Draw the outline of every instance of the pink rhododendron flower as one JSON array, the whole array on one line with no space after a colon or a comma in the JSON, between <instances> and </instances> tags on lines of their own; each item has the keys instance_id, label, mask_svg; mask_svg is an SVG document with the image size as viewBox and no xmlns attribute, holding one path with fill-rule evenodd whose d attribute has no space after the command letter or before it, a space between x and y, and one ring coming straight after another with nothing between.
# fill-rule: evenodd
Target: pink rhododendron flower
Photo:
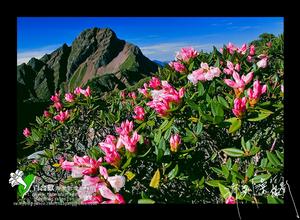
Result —
<instances>
[{"instance_id":1,"label":"pink rhododendron flower","mask_svg":"<svg viewBox=\"0 0 300 220\"><path fill-rule=\"evenodd\" d=\"M249 104L253 107L259 100L261 95L267 91L267 87L266 85L262 86L260 84L258 80L256 80L253 84L253 91L250 87L247 92L249 100Z\"/></svg>"},{"instance_id":2,"label":"pink rhododendron flower","mask_svg":"<svg viewBox=\"0 0 300 220\"><path fill-rule=\"evenodd\" d=\"M107 179L111 186L114 188L115 192L119 192L122 187L124 187L125 183L126 180L124 176L116 175L114 176L108 177Z\"/></svg>"},{"instance_id":3,"label":"pink rhododendron flower","mask_svg":"<svg viewBox=\"0 0 300 220\"><path fill-rule=\"evenodd\" d=\"M95 201L95 198L93 198L98 189L99 181L100 181L99 177L93 177L87 176L85 175L82 180L81 179L82 184L77 191L77 195L78 195L83 204L91 203L91 200ZM102 198L100 197L97 198L100 199L102 202Z\"/></svg>"},{"instance_id":4,"label":"pink rhododendron flower","mask_svg":"<svg viewBox=\"0 0 300 220\"><path fill-rule=\"evenodd\" d=\"M59 111L62 110L63 106L60 102L56 102L55 101L54 106L58 112Z\"/></svg>"},{"instance_id":5,"label":"pink rhododendron flower","mask_svg":"<svg viewBox=\"0 0 300 220\"><path fill-rule=\"evenodd\" d=\"M58 115L54 116L54 119L62 123L70 117L70 115L67 109L65 112L60 111L60 113Z\"/></svg>"},{"instance_id":6,"label":"pink rhododendron flower","mask_svg":"<svg viewBox=\"0 0 300 220\"><path fill-rule=\"evenodd\" d=\"M65 96L65 100L68 102L74 102L74 97L72 93L66 93Z\"/></svg>"},{"instance_id":7,"label":"pink rhododendron flower","mask_svg":"<svg viewBox=\"0 0 300 220\"><path fill-rule=\"evenodd\" d=\"M117 196L107 187L105 183L99 183L98 185L98 189L102 197L106 199L112 200L116 200L117 198Z\"/></svg>"},{"instance_id":8,"label":"pink rhododendron flower","mask_svg":"<svg viewBox=\"0 0 300 220\"><path fill-rule=\"evenodd\" d=\"M251 62L255 61L254 60L252 56L247 56L247 59L246 60L251 63Z\"/></svg>"},{"instance_id":9,"label":"pink rhododendron flower","mask_svg":"<svg viewBox=\"0 0 300 220\"><path fill-rule=\"evenodd\" d=\"M180 103L182 98L184 95L184 89L182 88L178 91L171 86L167 81L161 81L162 89L158 90L152 90L151 93L152 101L149 102L145 105L149 106L155 110L160 116L164 116L168 115L168 110L170 109L170 105L171 103L178 104Z\"/></svg>"},{"instance_id":10,"label":"pink rhododendron flower","mask_svg":"<svg viewBox=\"0 0 300 220\"><path fill-rule=\"evenodd\" d=\"M264 58L261 59L261 60L256 63L259 69L260 68L266 68L268 63L268 58L266 57Z\"/></svg>"},{"instance_id":11,"label":"pink rhododendron flower","mask_svg":"<svg viewBox=\"0 0 300 220\"><path fill-rule=\"evenodd\" d=\"M242 92L243 92L246 85L252 80L253 76L253 72L248 73L245 77L245 75L242 75L242 77L236 72L234 70L233 75L233 77L235 81L228 79L224 79L224 81L226 84L234 89L237 98L238 97L239 97Z\"/></svg>"},{"instance_id":12,"label":"pink rhododendron flower","mask_svg":"<svg viewBox=\"0 0 300 220\"><path fill-rule=\"evenodd\" d=\"M238 49L238 53L242 54L243 55L246 53L247 49L247 44L243 44L241 48Z\"/></svg>"},{"instance_id":13,"label":"pink rhododendron flower","mask_svg":"<svg viewBox=\"0 0 300 220\"><path fill-rule=\"evenodd\" d=\"M268 42L266 43L267 47L270 47L268 48L272 47L272 42Z\"/></svg>"},{"instance_id":14,"label":"pink rhododendron flower","mask_svg":"<svg viewBox=\"0 0 300 220\"><path fill-rule=\"evenodd\" d=\"M96 160L87 156L79 157L75 155L73 158L73 162L65 161L62 164L62 169L70 171L71 169L72 173L72 177L77 178L77 177L81 177L83 175L87 175L96 174L100 165L101 165L101 160Z\"/></svg>"},{"instance_id":15,"label":"pink rhododendron flower","mask_svg":"<svg viewBox=\"0 0 300 220\"><path fill-rule=\"evenodd\" d=\"M82 94L81 93L82 88L80 87L76 87L74 91L74 94L78 95Z\"/></svg>"},{"instance_id":16,"label":"pink rhododendron flower","mask_svg":"<svg viewBox=\"0 0 300 220\"><path fill-rule=\"evenodd\" d=\"M59 102L60 101L59 94L60 93L55 93L55 95L52 95L50 99L55 103L55 102Z\"/></svg>"},{"instance_id":17,"label":"pink rhododendron flower","mask_svg":"<svg viewBox=\"0 0 300 220\"><path fill-rule=\"evenodd\" d=\"M101 204L103 200L102 199L101 195L97 195L95 196L91 196L91 199L85 200L82 201L81 204L93 204L93 205L97 204Z\"/></svg>"},{"instance_id":18,"label":"pink rhododendron flower","mask_svg":"<svg viewBox=\"0 0 300 220\"><path fill-rule=\"evenodd\" d=\"M188 62L191 59L197 57L199 53L195 50L192 48L182 48L180 52L177 53L176 58L178 60L180 60L184 62Z\"/></svg>"},{"instance_id":19,"label":"pink rhododendron flower","mask_svg":"<svg viewBox=\"0 0 300 220\"><path fill-rule=\"evenodd\" d=\"M45 110L43 115L45 116L43 117L49 118L51 116L50 112Z\"/></svg>"},{"instance_id":20,"label":"pink rhododendron flower","mask_svg":"<svg viewBox=\"0 0 300 220\"><path fill-rule=\"evenodd\" d=\"M207 63L203 63L202 61L201 66L201 68L192 72L192 74L189 74L187 78L191 82L195 85L199 81L210 81L215 77L219 77L219 76L221 72L219 68L217 67L209 67Z\"/></svg>"},{"instance_id":21,"label":"pink rhododendron flower","mask_svg":"<svg viewBox=\"0 0 300 220\"><path fill-rule=\"evenodd\" d=\"M152 78L149 82L149 87L153 89L157 89L161 84L160 80L158 78L154 77L152 77Z\"/></svg>"},{"instance_id":22,"label":"pink rhododendron flower","mask_svg":"<svg viewBox=\"0 0 300 220\"><path fill-rule=\"evenodd\" d=\"M128 135L133 129L133 122L128 120L124 121L126 122L122 122L120 127L116 127L115 129L118 134L123 135Z\"/></svg>"},{"instance_id":23,"label":"pink rhododendron flower","mask_svg":"<svg viewBox=\"0 0 300 220\"><path fill-rule=\"evenodd\" d=\"M177 134L173 135L171 135L170 140L170 150L173 152L177 152L180 144L181 144L181 137Z\"/></svg>"},{"instance_id":24,"label":"pink rhododendron flower","mask_svg":"<svg viewBox=\"0 0 300 220\"><path fill-rule=\"evenodd\" d=\"M225 204L235 204L236 202L234 197L232 196L230 196L226 199Z\"/></svg>"},{"instance_id":25,"label":"pink rhododendron flower","mask_svg":"<svg viewBox=\"0 0 300 220\"><path fill-rule=\"evenodd\" d=\"M132 93L128 93L128 97L133 98L131 99L136 99L136 93L134 92L130 92Z\"/></svg>"},{"instance_id":26,"label":"pink rhododendron flower","mask_svg":"<svg viewBox=\"0 0 300 220\"><path fill-rule=\"evenodd\" d=\"M234 102L234 106L233 110L232 110L235 116L239 118L241 118L244 114L245 110L246 112L246 108L247 98L245 97L241 98L243 99L237 98L235 98Z\"/></svg>"},{"instance_id":27,"label":"pink rhododendron flower","mask_svg":"<svg viewBox=\"0 0 300 220\"><path fill-rule=\"evenodd\" d=\"M281 88L281 92L284 93L284 85L282 83Z\"/></svg>"},{"instance_id":28,"label":"pink rhododendron flower","mask_svg":"<svg viewBox=\"0 0 300 220\"><path fill-rule=\"evenodd\" d=\"M125 147L128 151L132 153L136 151L136 147L138 140L139 142L140 136L141 135L138 135L136 131L134 132L133 133L131 137L128 135L120 135L117 145L117 147L118 149L122 147L122 146L126 146Z\"/></svg>"},{"instance_id":29,"label":"pink rhododendron flower","mask_svg":"<svg viewBox=\"0 0 300 220\"><path fill-rule=\"evenodd\" d=\"M105 159L106 162L114 166L118 167L120 164L121 158L118 152L117 151L116 143L116 139L114 136L110 135L109 134L106 138L105 142L103 142L99 143L99 147L104 151L105 155L104 159Z\"/></svg>"},{"instance_id":30,"label":"pink rhododendron flower","mask_svg":"<svg viewBox=\"0 0 300 220\"><path fill-rule=\"evenodd\" d=\"M234 68L235 70L239 72L241 69L241 65L240 64L236 64Z\"/></svg>"},{"instance_id":31,"label":"pink rhododendron flower","mask_svg":"<svg viewBox=\"0 0 300 220\"><path fill-rule=\"evenodd\" d=\"M144 119L145 112L143 107L139 106L136 106L134 109L134 113L137 114L132 117L137 120L143 121Z\"/></svg>"},{"instance_id":32,"label":"pink rhododendron flower","mask_svg":"<svg viewBox=\"0 0 300 220\"><path fill-rule=\"evenodd\" d=\"M31 134L30 130L27 128L26 128L23 130L23 134L25 137L29 137Z\"/></svg>"},{"instance_id":33,"label":"pink rhododendron flower","mask_svg":"<svg viewBox=\"0 0 300 220\"><path fill-rule=\"evenodd\" d=\"M89 86L88 85L87 89L83 90L85 89L80 89L80 93L84 95L85 97L89 97L91 95L91 91Z\"/></svg>"},{"instance_id":34,"label":"pink rhododendron flower","mask_svg":"<svg viewBox=\"0 0 300 220\"><path fill-rule=\"evenodd\" d=\"M224 68L223 72L227 74L228 75L232 75L234 71L235 70L234 65L231 61L227 61L227 68Z\"/></svg>"},{"instance_id":35,"label":"pink rhododendron flower","mask_svg":"<svg viewBox=\"0 0 300 220\"><path fill-rule=\"evenodd\" d=\"M255 54L255 46L254 45L250 45L250 49L249 54L250 56L254 56Z\"/></svg>"},{"instance_id":36,"label":"pink rhododendron flower","mask_svg":"<svg viewBox=\"0 0 300 220\"><path fill-rule=\"evenodd\" d=\"M150 95L148 91L148 87L147 83L144 83L144 88L139 88L138 91L139 92L145 96L146 97L150 97Z\"/></svg>"},{"instance_id":37,"label":"pink rhododendron flower","mask_svg":"<svg viewBox=\"0 0 300 220\"><path fill-rule=\"evenodd\" d=\"M106 179L108 178L108 173L106 168L102 166L100 166L99 169L100 174Z\"/></svg>"},{"instance_id":38,"label":"pink rhododendron flower","mask_svg":"<svg viewBox=\"0 0 300 220\"><path fill-rule=\"evenodd\" d=\"M182 73L184 73L186 70L185 66L181 63L178 61L173 61L175 62L170 62L169 65L171 67L174 69L175 69L175 71Z\"/></svg>"},{"instance_id":39,"label":"pink rhododendron flower","mask_svg":"<svg viewBox=\"0 0 300 220\"><path fill-rule=\"evenodd\" d=\"M231 54L235 53L233 52L237 50L237 46L236 48L230 41L227 46L227 49L230 54Z\"/></svg>"}]
</instances>

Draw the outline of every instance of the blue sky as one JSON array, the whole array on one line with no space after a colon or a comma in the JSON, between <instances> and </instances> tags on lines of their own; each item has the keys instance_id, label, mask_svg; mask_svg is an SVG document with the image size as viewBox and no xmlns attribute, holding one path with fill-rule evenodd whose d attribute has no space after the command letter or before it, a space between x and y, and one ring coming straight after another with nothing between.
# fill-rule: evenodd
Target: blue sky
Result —
<instances>
[{"instance_id":1,"label":"blue sky","mask_svg":"<svg viewBox=\"0 0 300 220\"><path fill-rule=\"evenodd\" d=\"M64 42L71 46L72 41L78 36L80 32L88 28L97 27L102 28L107 27L113 29L119 38L134 44L140 47L145 56L153 60L168 61L173 60L176 53L183 47L191 46L198 50L210 51L213 45L218 48L227 43L231 42L238 46L258 38L261 33L267 32L276 35L283 33L283 17L33 17L19 17L17 20L17 52L18 64L26 62L32 57L41 58L45 53L49 53L61 46Z\"/></svg>"}]
</instances>

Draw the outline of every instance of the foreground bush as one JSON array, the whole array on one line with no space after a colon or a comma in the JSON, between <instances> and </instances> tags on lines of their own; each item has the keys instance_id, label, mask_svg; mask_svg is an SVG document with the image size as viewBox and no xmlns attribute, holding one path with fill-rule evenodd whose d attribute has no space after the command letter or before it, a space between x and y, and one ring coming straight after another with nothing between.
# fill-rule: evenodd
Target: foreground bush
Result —
<instances>
[{"instance_id":1,"label":"foreground bush","mask_svg":"<svg viewBox=\"0 0 300 220\"><path fill-rule=\"evenodd\" d=\"M283 203L283 194L280 190L283 182L283 161L284 157L283 138L283 36L265 38L263 34L260 40L238 48L231 43L218 50L214 48L212 53L200 53L191 48L184 48L176 55L176 59L167 66L157 72L155 76L145 82L141 87L113 93L104 100L95 95L95 90L78 88L66 94L56 94L51 97L53 104L45 110L44 115L36 118L36 123L29 128L24 129L25 144L39 153L20 159L18 168L26 174L34 174L41 184L49 183L58 186L72 186L64 193L70 195L72 202L84 204L119 203L222 203L230 204L238 203ZM19 198L20 203L35 200L29 192L24 198ZM57 195L63 203L66 196Z\"/></svg>"}]
</instances>

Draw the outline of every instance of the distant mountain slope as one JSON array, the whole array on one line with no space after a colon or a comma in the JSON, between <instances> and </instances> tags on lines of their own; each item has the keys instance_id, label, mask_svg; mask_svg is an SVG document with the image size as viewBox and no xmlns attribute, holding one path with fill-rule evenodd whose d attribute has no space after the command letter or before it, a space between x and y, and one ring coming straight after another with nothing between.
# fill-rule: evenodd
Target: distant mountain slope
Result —
<instances>
[{"instance_id":1,"label":"distant mountain slope","mask_svg":"<svg viewBox=\"0 0 300 220\"><path fill-rule=\"evenodd\" d=\"M169 61L162 61L156 60L152 60L152 61L162 67L163 67L169 63Z\"/></svg>"},{"instance_id":2,"label":"distant mountain slope","mask_svg":"<svg viewBox=\"0 0 300 220\"><path fill-rule=\"evenodd\" d=\"M60 89L67 91L71 91L77 86L81 86L85 84L94 77L106 74L114 74L120 83L127 85L131 85L144 77L149 75L157 70L158 65L144 56L138 47L123 40L118 39L115 33L110 29L106 28L102 29L98 28L83 30L70 46L65 44L61 47L49 54L44 55L41 59L32 58L28 63L17 66L17 79L18 97L22 100L27 100L40 101L49 100L51 94ZM104 77L109 80L115 77Z\"/></svg>"}]
</instances>

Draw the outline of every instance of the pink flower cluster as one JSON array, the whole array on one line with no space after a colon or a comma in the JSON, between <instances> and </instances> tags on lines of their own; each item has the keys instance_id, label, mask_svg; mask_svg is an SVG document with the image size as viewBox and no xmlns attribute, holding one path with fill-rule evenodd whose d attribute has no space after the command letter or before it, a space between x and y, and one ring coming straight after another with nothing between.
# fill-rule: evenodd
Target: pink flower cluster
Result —
<instances>
[{"instance_id":1,"label":"pink flower cluster","mask_svg":"<svg viewBox=\"0 0 300 220\"><path fill-rule=\"evenodd\" d=\"M113 176L109 176L106 168L102 164L102 157L97 160L91 158L87 156L79 157L75 155L72 162L60 160L61 168L68 171L72 171L72 177L77 178L84 177L81 181L82 183L77 192L82 204L123 204L125 203L124 199L121 194L118 193L125 184L125 177L117 175ZM109 186L114 189L115 193L109 188Z\"/></svg>"},{"instance_id":2,"label":"pink flower cluster","mask_svg":"<svg viewBox=\"0 0 300 220\"><path fill-rule=\"evenodd\" d=\"M235 198L232 196L230 196L226 199L225 204L236 204Z\"/></svg>"},{"instance_id":3,"label":"pink flower cluster","mask_svg":"<svg viewBox=\"0 0 300 220\"><path fill-rule=\"evenodd\" d=\"M257 79L253 84L253 91L250 87L247 92L250 106L254 107L253 106L259 101L261 95L265 93L267 90L267 86L265 85L261 86L259 81Z\"/></svg>"},{"instance_id":4,"label":"pink flower cluster","mask_svg":"<svg viewBox=\"0 0 300 220\"><path fill-rule=\"evenodd\" d=\"M174 70L180 73L185 73L187 70L185 66L179 61L172 61L174 62L170 62L169 65L171 68L176 69Z\"/></svg>"},{"instance_id":5,"label":"pink flower cluster","mask_svg":"<svg viewBox=\"0 0 300 220\"><path fill-rule=\"evenodd\" d=\"M80 88L82 87L76 87L74 91L74 94L78 95L82 94L86 97L90 97L91 95L91 91L89 86L85 89Z\"/></svg>"},{"instance_id":6,"label":"pink flower cluster","mask_svg":"<svg viewBox=\"0 0 300 220\"><path fill-rule=\"evenodd\" d=\"M237 71L239 72L241 68L240 64L237 63L235 66L231 61L227 61L227 68L224 68L223 72L228 75L232 75L233 73L233 72Z\"/></svg>"},{"instance_id":7,"label":"pink flower cluster","mask_svg":"<svg viewBox=\"0 0 300 220\"><path fill-rule=\"evenodd\" d=\"M180 52L177 52L176 57L176 59L187 63L188 61L189 63L190 59L197 57L199 54L194 48L190 47L191 48L182 48Z\"/></svg>"},{"instance_id":8,"label":"pink flower cluster","mask_svg":"<svg viewBox=\"0 0 300 220\"><path fill-rule=\"evenodd\" d=\"M134 119L142 121L144 120L145 111L143 107L139 106L136 106L134 109L134 111L135 115L133 117Z\"/></svg>"},{"instance_id":9,"label":"pink flower cluster","mask_svg":"<svg viewBox=\"0 0 300 220\"><path fill-rule=\"evenodd\" d=\"M259 68L266 68L268 64L268 56L266 54L262 54L257 57L261 60L256 63L256 64L258 67Z\"/></svg>"},{"instance_id":10,"label":"pink flower cluster","mask_svg":"<svg viewBox=\"0 0 300 220\"><path fill-rule=\"evenodd\" d=\"M178 91L174 88L166 81L161 81L157 78L153 77L149 83L149 88L147 84L144 84L144 89L139 89L139 91L147 97L150 97L152 100L146 104L148 106L154 109L161 116L166 116L169 114L170 106L171 103L176 104L180 104L181 100L184 95L184 89L183 87ZM154 88L151 91L150 88Z\"/></svg>"},{"instance_id":11,"label":"pink flower cluster","mask_svg":"<svg viewBox=\"0 0 300 220\"><path fill-rule=\"evenodd\" d=\"M62 123L67 120L70 116L69 112L67 109L65 112L61 111L60 112L58 115L54 116L54 119Z\"/></svg>"},{"instance_id":12,"label":"pink flower cluster","mask_svg":"<svg viewBox=\"0 0 300 220\"><path fill-rule=\"evenodd\" d=\"M61 102L60 101L59 93L55 93L55 95L52 95L50 99L55 103L53 104L57 111L58 111L62 110L63 106Z\"/></svg>"},{"instance_id":13,"label":"pink flower cluster","mask_svg":"<svg viewBox=\"0 0 300 220\"><path fill-rule=\"evenodd\" d=\"M233 71L233 77L235 81L228 79L224 79L224 81L226 84L234 89L236 97L239 97L242 92L244 91L246 85L252 80L253 76L253 72L248 73L245 77L245 75L240 76L237 72Z\"/></svg>"},{"instance_id":14,"label":"pink flower cluster","mask_svg":"<svg viewBox=\"0 0 300 220\"><path fill-rule=\"evenodd\" d=\"M99 147L104 151L105 155L104 160L108 163L116 167L119 167L121 160L120 154L117 151L123 147L130 152L136 152L137 141L138 142L140 138L140 136L135 130L133 133L133 122L127 120L124 122L122 122L120 127L116 127L116 131L119 135L118 139L114 136L113 135L109 135L107 136L105 141L100 143L99 142Z\"/></svg>"},{"instance_id":15,"label":"pink flower cluster","mask_svg":"<svg viewBox=\"0 0 300 220\"><path fill-rule=\"evenodd\" d=\"M192 74L189 74L187 78L191 82L195 85L199 82L197 81L211 81L213 78L218 77L219 77L221 72L219 68L217 67L209 67L207 63L203 63L202 61L201 66L202 67L192 72Z\"/></svg>"},{"instance_id":16,"label":"pink flower cluster","mask_svg":"<svg viewBox=\"0 0 300 220\"><path fill-rule=\"evenodd\" d=\"M247 44L243 44L241 48L236 47L235 45L230 42L229 42L227 46L227 50L230 54L234 54L235 50L238 53L243 55L246 54L247 48L248 50ZM253 53L253 49L252 47L252 52L250 53Z\"/></svg>"},{"instance_id":17,"label":"pink flower cluster","mask_svg":"<svg viewBox=\"0 0 300 220\"><path fill-rule=\"evenodd\" d=\"M23 130L23 134L25 137L29 137L31 134L30 130L27 128L26 128Z\"/></svg>"}]
</instances>

